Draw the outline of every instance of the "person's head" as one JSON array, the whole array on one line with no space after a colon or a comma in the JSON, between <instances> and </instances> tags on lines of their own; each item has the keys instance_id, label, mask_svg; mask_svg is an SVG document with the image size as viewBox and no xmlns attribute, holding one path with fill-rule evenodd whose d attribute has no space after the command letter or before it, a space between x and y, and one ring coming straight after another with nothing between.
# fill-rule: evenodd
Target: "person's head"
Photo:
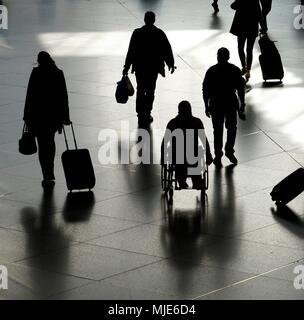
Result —
<instances>
[{"instance_id":1,"label":"person's head","mask_svg":"<svg viewBox=\"0 0 304 320\"><path fill-rule=\"evenodd\" d=\"M49 54L50 53L44 52L46 51L43 51L39 52L38 56L37 61L40 67L41 66L48 66L55 65L55 63L54 61Z\"/></svg>"},{"instance_id":2,"label":"person's head","mask_svg":"<svg viewBox=\"0 0 304 320\"><path fill-rule=\"evenodd\" d=\"M178 106L178 114L182 117L188 117L192 116L192 112L191 105L189 101L183 100L185 101L181 101Z\"/></svg>"},{"instance_id":3,"label":"person's head","mask_svg":"<svg viewBox=\"0 0 304 320\"><path fill-rule=\"evenodd\" d=\"M153 25L155 22L155 13L151 11L147 11L145 14L144 19L145 24L148 25Z\"/></svg>"},{"instance_id":4,"label":"person's head","mask_svg":"<svg viewBox=\"0 0 304 320\"><path fill-rule=\"evenodd\" d=\"M219 63L224 63L228 62L228 61L230 57L230 53L228 49L224 47L223 47L219 49L217 53L217 59Z\"/></svg>"}]
</instances>

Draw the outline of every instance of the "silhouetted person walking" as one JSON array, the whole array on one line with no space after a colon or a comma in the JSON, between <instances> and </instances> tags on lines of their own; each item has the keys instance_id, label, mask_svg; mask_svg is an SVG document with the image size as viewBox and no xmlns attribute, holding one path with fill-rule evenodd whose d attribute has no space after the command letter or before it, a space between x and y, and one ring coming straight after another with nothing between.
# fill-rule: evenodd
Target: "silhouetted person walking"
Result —
<instances>
[{"instance_id":1,"label":"silhouetted person walking","mask_svg":"<svg viewBox=\"0 0 304 320\"><path fill-rule=\"evenodd\" d=\"M214 13L218 13L219 12L218 1L219 0L213 0L213 3L211 4L214 9Z\"/></svg>"},{"instance_id":2,"label":"silhouetted person walking","mask_svg":"<svg viewBox=\"0 0 304 320\"><path fill-rule=\"evenodd\" d=\"M176 161L177 149L182 147L184 151L183 163L176 163L175 165L176 177L181 188L188 188L188 185L186 181L187 177L187 169L190 167L196 167L200 164L189 164L187 160L190 155L187 156L187 151L190 151L192 155L198 156L198 152L199 140L203 138L201 134L199 134L198 130L204 130L204 126L201 120L197 118L192 115L191 104L187 101L181 101L178 106L178 114L175 118L171 119L167 125L167 129L172 133L177 129L182 129L183 133L182 141L177 138L170 141L171 146L172 158L173 163L177 162ZM206 156L206 160L207 166L211 164L213 160L210 150L209 144L206 137L206 141L202 141L205 148ZM195 189L200 189L202 185L202 180L201 175L191 175L194 190ZM166 137L167 131L162 142L161 155L162 153L162 163L164 163L164 155L167 150L167 146L164 144L170 140ZM190 146L186 144L190 142L187 139L186 133L187 129L194 129L193 136L194 140Z\"/></svg>"},{"instance_id":3,"label":"silhouetted person walking","mask_svg":"<svg viewBox=\"0 0 304 320\"><path fill-rule=\"evenodd\" d=\"M54 169L55 147L55 134L58 130L60 134L63 124L70 124L69 114L68 97L64 74L62 70L58 69L55 63L47 52L40 52L38 55L38 67L33 68L28 85L23 119L30 131L36 136L38 144L38 154L43 176L42 187L52 187L55 183Z\"/></svg>"},{"instance_id":4,"label":"silhouetted person walking","mask_svg":"<svg viewBox=\"0 0 304 320\"><path fill-rule=\"evenodd\" d=\"M260 0L261 6L262 16L264 21L265 27L265 31L269 30L268 29L267 22L267 15L270 13L272 5L272 0Z\"/></svg>"},{"instance_id":5,"label":"silhouetted person walking","mask_svg":"<svg viewBox=\"0 0 304 320\"><path fill-rule=\"evenodd\" d=\"M235 14L230 31L233 34L237 36L238 46L238 51L242 67L242 74L245 75L246 80L248 81L250 77L250 73L253 59L253 49L256 38L259 32L259 25L260 23L262 33L266 33L262 15L259 0L237 0L232 3L231 8L236 10ZM245 43L246 45L246 54L245 51Z\"/></svg>"},{"instance_id":6,"label":"silhouetted person walking","mask_svg":"<svg viewBox=\"0 0 304 320\"><path fill-rule=\"evenodd\" d=\"M138 117L139 124L147 124L153 121L151 114L152 106L153 108L154 95L158 73L165 77L165 62L172 74L175 70L174 63L174 58L172 52L171 46L164 32L160 29L154 26L155 18L155 14L150 11L146 12L144 17L145 25L142 27L134 30L131 38L124 66L123 73L125 76L132 65L131 73L135 72L137 84L136 110Z\"/></svg>"},{"instance_id":7,"label":"silhouetted person walking","mask_svg":"<svg viewBox=\"0 0 304 320\"><path fill-rule=\"evenodd\" d=\"M215 157L213 163L217 166L221 167L222 165L221 158L223 154L222 150L223 144L223 129L224 123L227 130L227 141L225 147L225 154L230 161L235 164L238 162L236 157L234 155L234 146L236 138L237 128L237 112L239 112L240 118L244 120L245 100L245 95L244 82L239 68L234 65L229 63L230 54L228 48L219 48L217 55L218 63L207 70L203 83L203 97L205 105L205 112L207 117L211 116L214 130L214 147ZM239 104L238 96L240 100L241 106Z\"/></svg>"}]
</instances>

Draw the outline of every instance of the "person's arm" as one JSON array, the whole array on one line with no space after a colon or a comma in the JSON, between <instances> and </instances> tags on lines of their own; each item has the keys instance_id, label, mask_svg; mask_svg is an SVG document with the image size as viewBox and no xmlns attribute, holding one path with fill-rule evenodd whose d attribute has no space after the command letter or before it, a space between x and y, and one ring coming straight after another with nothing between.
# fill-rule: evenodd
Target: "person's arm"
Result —
<instances>
[{"instance_id":1,"label":"person's arm","mask_svg":"<svg viewBox=\"0 0 304 320\"><path fill-rule=\"evenodd\" d=\"M69 105L67 88L65 79L63 71L60 71L61 87L62 93L61 97L62 101L62 119L63 123L67 125L71 123L70 118L69 109Z\"/></svg>"},{"instance_id":2,"label":"person's arm","mask_svg":"<svg viewBox=\"0 0 304 320\"><path fill-rule=\"evenodd\" d=\"M262 10L260 4L260 3L261 2L257 1L257 6L258 22L260 26L260 32L263 34L267 33L267 25L265 20L266 18L267 17L262 14Z\"/></svg>"},{"instance_id":3,"label":"person's arm","mask_svg":"<svg viewBox=\"0 0 304 320\"><path fill-rule=\"evenodd\" d=\"M131 37L128 50L125 61L125 63L123 71L123 75L127 75L128 72L130 68L134 61L134 57L136 48L136 30L134 30Z\"/></svg>"},{"instance_id":4,"label":"person's arm","mask_svg":"<svg viewBox=\"0 0 304 320\"><path fill-rule=\"evenodd\" d=\"M240 105L238 105L238 113L241 120L245 120L246 119L245 112L245 105L246 107L245 100L245 89L244 80L242 77L241 71L238 67L236 70L236 81L237 79L236 87L237 93L240 101Z\"/></svg>"},{"instance_id":5,"label":"person's arm","mask_svg":"<svg viewBox=\"0 0 304 320\"><path fill-rule=\"evenodd\" d=\"M210 118L210 109L209 102L210 98L209 79L209 72L207 71L203 82L202 85L202 90L203 98L205 106L205 112L206 116Z\"/></svg>"},{"instance_id":6,"label":"person's arm","mask_svg":"<svg viewBox=\"0 0 304 320\"><path fill-rule=\"evenodd\" d=\"M33 107L34 91L35 73L34 68L33 71L31 73L28 84L27 90L25 103L23 120L27 123L27 125L32 121L33 117Z\"/></svg>"},{"instance_id":7,"label":"person's arm","mask_svg":"<svg viewBox=\"0 0 304 320\"><path fill-rule=\"evenodd\" d=\"M238 67L237 69L236 74L237 81L236 88L238 96L240 100L240 107L243 108L245 107L245 89L244 80L242 76L241 71Z\"/></svg>"},{"instance_id":8,"label":"person's arm","mask_svg":"<svg viewBox=\"0 0 304 320\"><path fill-rule=\"evenodd\" d=\"M163 40L165 62L167 65L171 74L175 71L176 67L174 65L174 58L171 45L165 33L162 30L162 34Z\"/></svg>"},{"instance_id":9,"label":"person's arm","mask_svg":"<svg viewBox=\"0 0 304 320\"><path fill-rule=\"evenodd\" d=\"M167 150L168 138L168 130L172 130L170 128L170 122L169 122L166 127L166 130L162 141L161 148L161 164L165 164L164 161L165 150ZM166 141L166 146L165 144Z\"/></svg>"},{"instance_id":10,"label":"person's arm","mask_svg":"<svg viewBox=\"0 0 304 320\"><path fill-rule=\"evenodd\" d=\"M203 130L204 136L203 138L199 133L199 138L201 141L204 147L206 154L206 164L209 165L213 162L213 158L210 150L210 146L208 141L204 127L203 123L200 119L199 128L201 130Z\"/></svg>"}]
</instances>

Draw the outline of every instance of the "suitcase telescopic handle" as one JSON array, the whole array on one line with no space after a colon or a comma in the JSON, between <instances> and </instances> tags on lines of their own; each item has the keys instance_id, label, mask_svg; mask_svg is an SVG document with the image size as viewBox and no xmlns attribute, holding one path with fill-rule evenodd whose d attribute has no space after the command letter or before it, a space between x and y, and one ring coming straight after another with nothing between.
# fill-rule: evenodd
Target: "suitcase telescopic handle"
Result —
<instances>
[{"instance_id":1,"label":"suitcase telescopic handle","mask_svg":"<svg viewBox=\"0 0 304 320\"><path fill-rule=\"evenodd\" d=\"M76 150L78 149L76 140L73 126L72 122L70 123L73 136L73 138ZM66 146L67 150L69 150L69 149L66 133L63 125L63 130Z\"/></svg>"}]
</instances>

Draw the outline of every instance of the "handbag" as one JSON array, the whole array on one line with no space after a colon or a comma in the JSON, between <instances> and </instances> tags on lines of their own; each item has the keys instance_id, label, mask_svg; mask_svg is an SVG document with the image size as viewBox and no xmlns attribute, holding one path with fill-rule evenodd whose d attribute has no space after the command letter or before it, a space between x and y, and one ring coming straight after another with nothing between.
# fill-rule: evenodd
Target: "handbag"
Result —
<instances>
[{"instance_id":1,"label":"handbag","mask_svg":"<svg viewBox=\"0 0 304 320\"><path fill-rule=\"evenodd\" d=\"M118 83L117 81L117 86L115 94L116 100L119 103L125 103L128 101L128 97L133 95L134 93L134 89L132 84L128 76L124 75L120 81Z\"/></svg>"},{"instance_id":2,"label":"handbag","mask_svg":"<svg viewBox=\"0 0 304 320\"><path fill-rule=\"evenodd\" d=\"M128 76L125 76L124 79L126 83L125 86L126 84L126 88L128 95L129 96L133 96L135 91L131 82Z\"/></svg>"},{"instance_id":3,"label":"handbag","mask_svg":"<svg viewBox=\"0 0 304 320\"><path fill-rule=\"evenodd\" d=\"M31 155L36 153L37 152L37 148L35 136L31 133L30 133L26 124L24 123L21 140L20 138L19 143L19 152L22 154L27 155Z\"/></svg>"}]
</instances>

